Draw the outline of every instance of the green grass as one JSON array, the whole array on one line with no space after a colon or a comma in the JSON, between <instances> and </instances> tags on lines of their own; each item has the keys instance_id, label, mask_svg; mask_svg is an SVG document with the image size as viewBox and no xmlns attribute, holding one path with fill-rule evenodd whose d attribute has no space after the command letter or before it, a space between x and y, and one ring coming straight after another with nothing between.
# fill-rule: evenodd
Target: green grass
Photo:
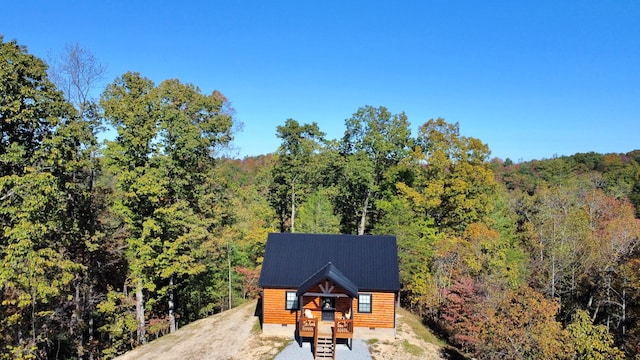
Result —
<instances>
[{"instance_id":1,"label":"green grass","mask_svg":"<svg viewBox=\"0 0 640 360\"><path fill-rule=\"evenodd\" d=\"M420 338L426 342L442 347L447 346L446 342L440 339L431 332L429 328L424 325L419 317L415 315L404 309L397 310L402 313L404 319L404 323L409 326L418 338Z\"/></svg>"},{"instance_id":2,"label":"green grass","mask_svg":"<svg viewBox=\"0 0 640 360\"><path fill-rule=\"evenodd\" d=\"M423 354L423 350L418 346L410 343L406 340L404 340L402 344L403 347L405 352L415 356L419 356L419 355Z\"/></svg>"},{"instance_id":3,"label":"green grass","mask_svg":"<svg viewBox=\"0 0 640 360\"><path fill-rule=\"evenodd\" d=\"M251 331L252 334L255 335L261 334L262 330L262 327L259 319L256 319Z\"/></svg>"}]
</instances>

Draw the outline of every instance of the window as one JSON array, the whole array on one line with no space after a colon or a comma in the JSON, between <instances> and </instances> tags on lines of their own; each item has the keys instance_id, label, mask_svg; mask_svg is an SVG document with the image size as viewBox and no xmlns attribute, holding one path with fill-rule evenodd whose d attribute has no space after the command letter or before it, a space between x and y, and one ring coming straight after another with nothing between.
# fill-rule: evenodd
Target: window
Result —
<instances>
[{"instance_id":1,"label":"window","mask_svg":"<svg viewBox=\"0 0 640 360\"><path fill-rule=\"evenodd\" d=\"M322 310L335 310L335 298L323 297L322 300Z\"/></svg>"},{"instance_id":2,"label":"window","mask_svg":"<svg viewBox=\"0 0 640 360\"><path fill-rule=\"evenodd\" d=\"M285 309L288 310L296 310L298 307L298 299L296 295L296 292L288 291L286 293L286 300Z\"/></svg>"},{"instance_id":3,"label":"window","mask_svg":"<svg viewBox=\"0 0 640 360\"><path fill-rule=\"evenodd\" d=\"M361 313L371 313L372 311L372 295L370 294L359 294L358 299L358 312Z\"/></svg>"}]
</instances>

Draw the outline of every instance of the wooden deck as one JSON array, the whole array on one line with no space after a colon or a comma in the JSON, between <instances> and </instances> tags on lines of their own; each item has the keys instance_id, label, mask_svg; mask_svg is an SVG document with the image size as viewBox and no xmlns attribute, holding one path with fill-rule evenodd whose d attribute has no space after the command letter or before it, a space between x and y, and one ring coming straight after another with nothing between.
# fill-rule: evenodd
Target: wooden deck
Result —
<instances>
[{"instance_id":1,"label":"wooden deck","mask_svg":"<svg viewBox=\"0 0 640 360\"><path fill-rule=\"evenodd\" d=\"M299 321L298 328L298 335L301 337L316 337L316 330L318 327L318 318L307 318L301 317Z\"/></svg>"},{"instance_id":2,"label":"wooden deck","mask_svg":"<svg viewBox=\"0 0 640 360\"><path fill-rule=\"evenodd\" d=\"M327 321L320 321L316 318L307 318L303 317L299 319L298 328L298 335L301 337L313 337L318 334L323 335L335 336L340 339L353 338L353 320L349 319L338 319L333 322Z\"/></svg>"},{"instance_id":3,"label":"wooden deck","mask_svg":"<svg viewBox=\"0 0 640 360\"><path fill-rule=\"evenodd\" d=\"M334 337L342 339L349 339L353 337L353 320L349 319L344 319L340 320L335 320L333 328L334 330Z\"/></svg>"},{"instance_id":4,"label":"wooden deck","mask_svg":"<svg viewBox=\"0 0 640 360\"><path fill-rule=\"evenodd\" d=\"M352 348L348 340L353 338L353 319L337 319L333 322L327 321L320 321L316 318L311 318L301 317L298 324L298 335L301 342L303 338L313 338L314 354L314 358L318 358L316 351L320 348L324 350L327 346L331 349L330 356L335 359L335 348L337 339L347 339L349 348ZM327 345L319 346L319 338L323 341L330 339L332 343ZM323 355L327 355L327 352L323 352Z\"/></svg>"}]
</instances>

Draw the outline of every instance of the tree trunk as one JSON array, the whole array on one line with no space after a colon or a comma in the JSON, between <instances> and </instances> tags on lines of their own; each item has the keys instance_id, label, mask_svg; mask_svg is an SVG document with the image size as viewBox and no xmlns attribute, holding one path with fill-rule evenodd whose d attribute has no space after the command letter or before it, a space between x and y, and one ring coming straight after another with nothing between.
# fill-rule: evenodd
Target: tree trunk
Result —
<instances>
[{"instance_id":1,"label":"tree trunk","mask_svg":"<svg viewBox=\"0 0 640 360\"><path fill-rule=\"evenodd\" d=\"M138 279L138 283L136 286L136 308L137 330L138 344L145 344L146 342L145 316L144 311L144 299L142 281Z\"/></svg>"},{"instance_id":2,"label":"tree trunk","mask_svg":"<svg viewBox=\"0 0 640 360\"><path fill-rule=\"evenodd\" d=\"M35 312L36 306L36 291L35 287L32 287L32 296L31 301L32 299L31 310L31 327L32 343L34 346L37 344L36 329L36 317L35 319L36 310Z\"/></svg>"},{"instance_id":3,"label":"tree trunk","mask_svg":"<svg viewBox=\"0 0 640 360\"><path fill-rule=\"evenodd\" d=\"M76 347L78 360L83 360L84 350L84 345L83 330L81 326L81 320L83 319L84 313L81 303L80 294L80 289L82 282L80 274L75 280L75 305L75 312L74 310L72 325L73 329L76 333Z\"/></svg>"},{"instance_id":4,"label":"tree trunk","mask_svg":"<svg viewBox=\"0 0 640 360\"><path fill-rule=\"evenodd\" d=\"M626 332L626 309L627 305L626 300L626 274L625 272L624 277L621 300L622 302L621 307L622 315L621 322L622 326L621 339L621 346L624 352L625 348Z\"/></svg>"},{"instance_id":5,"label":"tree trunk","mask_svg":"<svg viewBox=\"0 0 640 360\"><path fill-rule=\"evenodd\" d=\"M227 243L228 271L228 309L231 309L232 305L232 294L231 273L231 251L229 241L229 239L227 239Z\"/></svg>"},{"instance_id":6,"label":"tree trunk","mask_svg":"<svg viewBox=\"0 0 640 360\"><path fill-rule=\"evenodd\" d=\"M366 219L368 208L369 199L371 194L371 190L369 188L367 191L367 195L365 199L362 211L360 222L358 229L358 235L364 235L366 222Z\"/></svg>"},{"instance_id":7,"label":"tree trunk","mask_svg":"<svg viewBox=\"0 0 640 360\"><path fill-rule=\"evenodd\" d=\"M295 233L295 184L296 183L292 184L291 207L291 233Z\"/></svg>"},{"instance_id":8,"label":"tree trunk","mask_svg":"<svg viewBox=\"0 0 640 360\"><path fill-rule=\"evenodd\" d=\"M608 271L607 278L607 288L606 292L607 300L607 308L606 306L607 314L606 324L608 332L611 332L610 322L611 314L611 295L612 271Z\"/></svg>"},{"instance_id":9,"label":"tree trunk","mask_svg":"<svg viewBox=\"0 0 640 360\"><path fill-rule=\"evenodd\" d=\"M170 333L174 333L176 330L176 322L174 308L174 275L172 274L169 279L169 294L168 292L169 298L168 302L169 318L169 323Z\"/></svg>"},{"instance_id":10,"label":"tree trunk","mask_svg":"<svg viewBox=\"0 0 640 360\"><path fill-rule=\"evenodd\" d=\"M552 256L552 260L551 279L551 299L555 300L555 288L556 278L555 259L555 255Z\"/></svg>"},{"instance_id":11,"label":"tree trunk","mask_svg":"<svg viewBox=\"0 0 640 360\"><path fill-rule=\"evenodd\" d=\"M89 311L88 324L88 343L90 347L89 356L89 360L94 360L93 334L94 328L94 322L93 311ZM95 304L93 292L93 288L92 284L89 288L89 300L90 308L95 310Z\"/></svg>"}]
</instances>

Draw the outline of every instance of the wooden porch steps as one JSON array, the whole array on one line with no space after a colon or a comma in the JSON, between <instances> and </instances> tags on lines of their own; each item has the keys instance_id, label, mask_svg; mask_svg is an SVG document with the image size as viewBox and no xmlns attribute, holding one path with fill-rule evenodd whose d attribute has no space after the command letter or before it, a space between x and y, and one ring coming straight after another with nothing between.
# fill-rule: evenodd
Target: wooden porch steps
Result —
<instances>
[{"instance_id":1,"label":"wooden porch steps","mask_svg":"<svg viewBox=\"0 0 640 360\"><path fill-rule=\"evenodd\" d=\"M316 346L315 355L315 359L334 359L335 346L332 337L318 337Z\"/></svg>"}]
</instances>

